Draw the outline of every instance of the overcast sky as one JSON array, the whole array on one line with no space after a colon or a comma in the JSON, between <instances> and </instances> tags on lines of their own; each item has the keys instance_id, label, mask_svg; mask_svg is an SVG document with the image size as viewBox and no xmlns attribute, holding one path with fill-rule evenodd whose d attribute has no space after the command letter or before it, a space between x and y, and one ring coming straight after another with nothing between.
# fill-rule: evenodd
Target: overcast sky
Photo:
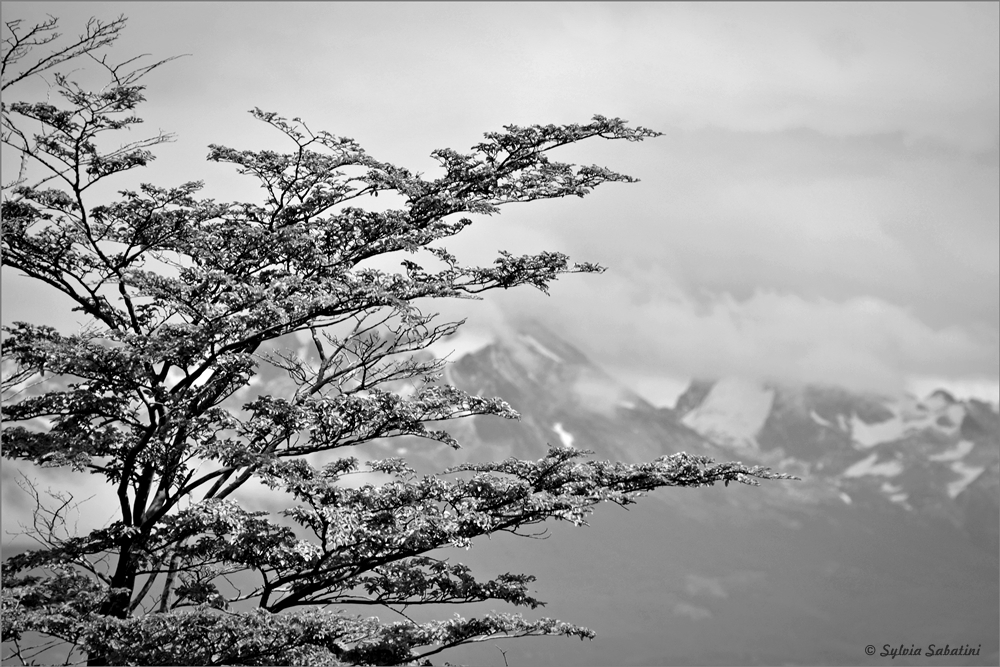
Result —
<instances>
[{"instance_id":1,"label":"overcast sky","mask_svg":"<svg viewBox=\"0 0 1000 667\"><path fill-rule=\"evenodd\" d=\"M106 3L4 2L4 20L57 15L65 32L76 33L90 14L107 20L125 12L129 28L112 52L115 56L191 54L153 73L147 81L146 125L178 134L142 179L166 185L204 178L208 194L223 199L256 196L228 167L204 162L209 142L247 149L281 145L245 112L254 106L303 119L313 128L355 138L376 158L432 174L431 149L466 149L505 124L587 122L594 113L623 118L665 133L643 144L585 143L563 152L567 161L602 164L642 179L637 185L609 184L586 198L516 206L478 223L447 246L467 261L489 262L501 247L518 253L557 250L610 267L602 276L567 276L546 296L524 290L446 308L446 315L469 316L468 333L482 335L517 317L536 316L658 404L669 404L688 377L730 375L795 382L822 382L885 392L945 385L957 393L998 400L1000 369L1000 141L999 3L452 3ZM55 303L4 271L3 320L61 318Z\"/></svg>"}]
</instances>

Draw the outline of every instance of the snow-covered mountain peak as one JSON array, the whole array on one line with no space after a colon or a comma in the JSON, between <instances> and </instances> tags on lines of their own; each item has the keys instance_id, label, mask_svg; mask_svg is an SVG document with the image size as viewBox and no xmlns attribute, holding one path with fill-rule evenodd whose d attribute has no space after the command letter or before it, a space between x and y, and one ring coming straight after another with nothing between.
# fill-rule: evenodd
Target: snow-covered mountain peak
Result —
<instances>
[{"instance_id":1,"label":"snow-covered mountain peak","mask_svg":"<svg viewBox=\"0 0 1000 667\"><path fill-rule=\"evenodd\" d=\"M496 342L498 337L495 333L462 327L455 334L438 341L426 349L438 359L448 359L453 362L462 357L476 352Z\"/></svg>"},{"instance_id":2,"label":"snow-covered mountain peak","mask_svg":"<svg viewBox=\"0 0 1000 667\"><path fill-rule=\"evenodd\" d=\"M947 391L942 389L938 389L930 394L923 402L930 409L935 410L939 410L943 407L957 403L956 399L952 394Z\"/></svg>"},{"instance_id":3,"label":"snow-covered mountain peak","mask_svg":"<svg viewBox=\"0 0 1000 667\"><path fill-rule=\"evenodd\" d=\"M937 392L923 402L909 396L902 397L894 401L886 401L885 406L891 413L890 418L876 422L867 422L852 413L851 420L851 437L856 447L860 449L870 448L885 443L893 442L925 430L937 431L946 436L952 436L958 433L966 412L965 407L953 399L949 401Z\"/></svg>"},{"instance_id":4,"label":"snow-covered mountain peak","mask_svg":"<svg viewBox=\"0 0 1000 667\"><path fill-rule=\"evenodd\" d=\"M995 434L1000 423L992 407L977 401L959 401L943 390L919 398L856 392L835 386L791 385L735 377L693 381L672 410L657 410L624 385L603 371L563 337L535 322L525 322L489 337L474 338L463 346L471 352L449 366L448 378L479 394L504 396L538 432L539 441L612 452L626 459L640 459L672 451L728 451L741 458L785 470L787 462L806 471L801 491L844 502L841 492L858 505L880 498L891 507L917 512L985 493L995 505L998 450ZM501 434L497 427L477 422L476 429L503 448L535 455L530 437ZM660 429L666 429L673 444L662 447Z\"/></svg>"},{"instance_id":5,"label":"snow-covered mountain peak","mask_svg":"<svg viewBox=\"0 0 1000 667\"><path fill-rule=\"evenodd\" d=\"M739 378L726 378L715 383L700 404L683 416L682 421L685 425L706 437L732 446L754 450L758 448L756 437L770 414L774 399L774 390L766 388L759 383Z\"/></svg>"}]
</instances>

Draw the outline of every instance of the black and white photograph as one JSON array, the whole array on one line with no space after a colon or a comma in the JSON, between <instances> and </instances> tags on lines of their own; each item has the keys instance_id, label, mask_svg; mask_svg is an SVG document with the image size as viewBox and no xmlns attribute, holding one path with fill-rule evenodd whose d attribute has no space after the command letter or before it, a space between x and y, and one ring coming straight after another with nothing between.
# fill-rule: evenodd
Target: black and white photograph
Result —
<instances>
[{"instance_id":1,"label":"black and white photograph","mask_svg":"<svg viewBox=\"0 0 1000 667\"><path fill-rule=\"evenodd\" d=\"M67 2L3 0L0 86L2 490L2 665L423 665L483 667L716 666L956 666L1000 664L1000 1L978 2Z\"/></svg>"}]
</instances>

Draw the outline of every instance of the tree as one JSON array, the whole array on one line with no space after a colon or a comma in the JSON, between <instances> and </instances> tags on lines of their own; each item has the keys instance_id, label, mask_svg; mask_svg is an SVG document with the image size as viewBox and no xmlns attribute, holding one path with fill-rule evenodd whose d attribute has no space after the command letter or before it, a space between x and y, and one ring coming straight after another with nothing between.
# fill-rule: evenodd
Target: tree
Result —
<instances>
[{"instance_id":1,"label":"tree","mask_svg":"<svg viewBox=\"0 0 1000 667\"><path fill-rule=\"evenodd\" d=\"M137 126L144 76L167 61L136 68L136 58L116 66L96 53L120 36L122 17L110 23L92 21L77 42L12 73L39 47L57 38L55 18L23 32L18 21L8 22L3 55L3 89L70 60L90 58L108 78L107 85L93 91L56 72L53 86L63 102L3 102L2 145L22 158L19 176L3 188L3 247L5 264L69 297L91 323L75 334L20 321L4 328L4 456L44 467L64 467L96 475L118 495L117 521L86 534L61 533L70 497L49 505L35 489L38 548L6 559L3 571L3 631L9 658L24 663L54 642L64 647L67 663L85 655L89 664L400 664L485 638L537 635L594 636L589 629L547 618L532 620L507 612L417 624L402 613L408 606L493 600L533 609L543 604L527 592L532 576L508 573L485 581L440 554L495 532L516 533L550 519L582 524L598 502L626 505L655 488L787 478L767 470L680 453L637 465L591 460L588 452L552 447L540 460L464 464L421 477L401 459L370 461L362 468L350 449L376 439L415 436L459 447L439 423L475 415L518 418L504 400L468 394L441 381L444 361L415 353L456 332L462 322L438 323L420 307L431 299L470 298L489 290L529 285L544 291L560 275L604 270L551 251L518 257L502 251L491 267L467 267L438 243L473 224L468 214L493 215L504 204L587 194L599 184L636 180L602 167L579 167L550 160L551 150L589 139L640 141L659 133L602 115L585 124L506 127L464 153L446 149L432 152L443 174L432 179L371 157L357 143L256 108L251 115L288 141L289 153L210 146L208 160L229 164L262 185L262 203L199 199L200 181L167 187L144 184L105 204L90 200L93 185L151 162L150 148L172 138L164 134L103 150L106 136ZM290 506L275 514L244 509L239 493L252 479L288 496ZM264 363L285 369L297 388L290 396L254 395L250 382ZM384 485L345 486L345 477L362 469L392 476ZM373 268L368 260L393 253L404 255L398 274ZM399 622L344 611L374 606L400 611ZM304 357L282 349L295 335L312 342L313 354ZM382 193L400 204L381 211L370 205ZM417 387L408 396L391 390L402 379Z\"/></svg>"}]
</instances>

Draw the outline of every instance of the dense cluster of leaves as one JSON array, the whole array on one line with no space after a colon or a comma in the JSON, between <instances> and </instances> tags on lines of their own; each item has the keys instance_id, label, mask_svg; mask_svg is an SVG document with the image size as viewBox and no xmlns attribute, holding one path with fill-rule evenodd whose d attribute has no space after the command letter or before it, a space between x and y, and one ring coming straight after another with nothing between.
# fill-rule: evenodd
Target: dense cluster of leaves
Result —
<instances>
[{"instance_id":1,"label":"dense cluster of leaves","mask_svg":"<svg viewBox=\"0 0 1000 667\"><path fill-rule=\"evenodd\" d=\"M444 547L470 547L474 538L556 519L582 524L597 503L630 504L641 493L663 486L693 486L780 477L763 470L678 454L637 466L588 460L585 452L553 448L541 460L470 464L420 478L400 459L370 462L368 470L393 476L386 484L355 487L342 483L359 462L336 451L387 437L417 436L459 447L439 422L476 415L517 418L502 399L471 395L441 381L444 361L414 354L454 333L462 322L436 324L415 305L421 299L469 298L488 290L529 284L544 291L560 274L603 270L553 252L516 256L502 252L491 266L465 266L438 243L472 224L469 214L492 214L508 203L586 194L600 184L635 180L601 167L579 167L550 160L551 150L593 137L638 141L657 133L598 115L588 124L507 127L466 152L435 150L442 174L432 180L369 156L356 143L258 109L251 114L292 143L288 154L211 146L208 160L231 164L261 184L263 203L199 200L200 183L122 191L118 200L93 206L84 196L97 181L147 164L163 134L102 152L98 136L141 123L133 111L144 100L140 77L164 62L127 72L92 54L115 39L124 21L92 24L62 60L41 60L3 82L5 88L46 67L86 54L105 68L111 83L95 93L57 74L54 84L64 103L4 102L2 143L42 174L33 182L26 167L3 191L4 263L66 295L92 324L76 334L19 321L4 329L4 456L44 467L61 466L102 476L118 496L118 520L86 535L57 535L58 508L36 535L43 547L6 559L3 575L3 631L15 659L32 659L22 642L39 635L62 643L94 664L396 664L424 658L452 646L497 636L559 635L589 637L589 630L550 619L532 621L508 613L427 623L391 622L324 609L375 605L399 611L413 605L496 601L534 609L542 603L527 593L532 576L506 573L485 582L439 554ZM4 43L4 75L53 35L54 21L25 31L13 20ZM281 513L251 512L241 507L238 491L253 479L289 496L293 504ZM284 368L297 389L286 396L246 394L262 363ZM403 251L401 273L373 268L368 259ZM399 206L378 211L359 206L382 192ZM294 336L313 345L310 356L280 350ZM416 388L406 396L390 390L401 379Z\"/></svg>"}]
</instances>

